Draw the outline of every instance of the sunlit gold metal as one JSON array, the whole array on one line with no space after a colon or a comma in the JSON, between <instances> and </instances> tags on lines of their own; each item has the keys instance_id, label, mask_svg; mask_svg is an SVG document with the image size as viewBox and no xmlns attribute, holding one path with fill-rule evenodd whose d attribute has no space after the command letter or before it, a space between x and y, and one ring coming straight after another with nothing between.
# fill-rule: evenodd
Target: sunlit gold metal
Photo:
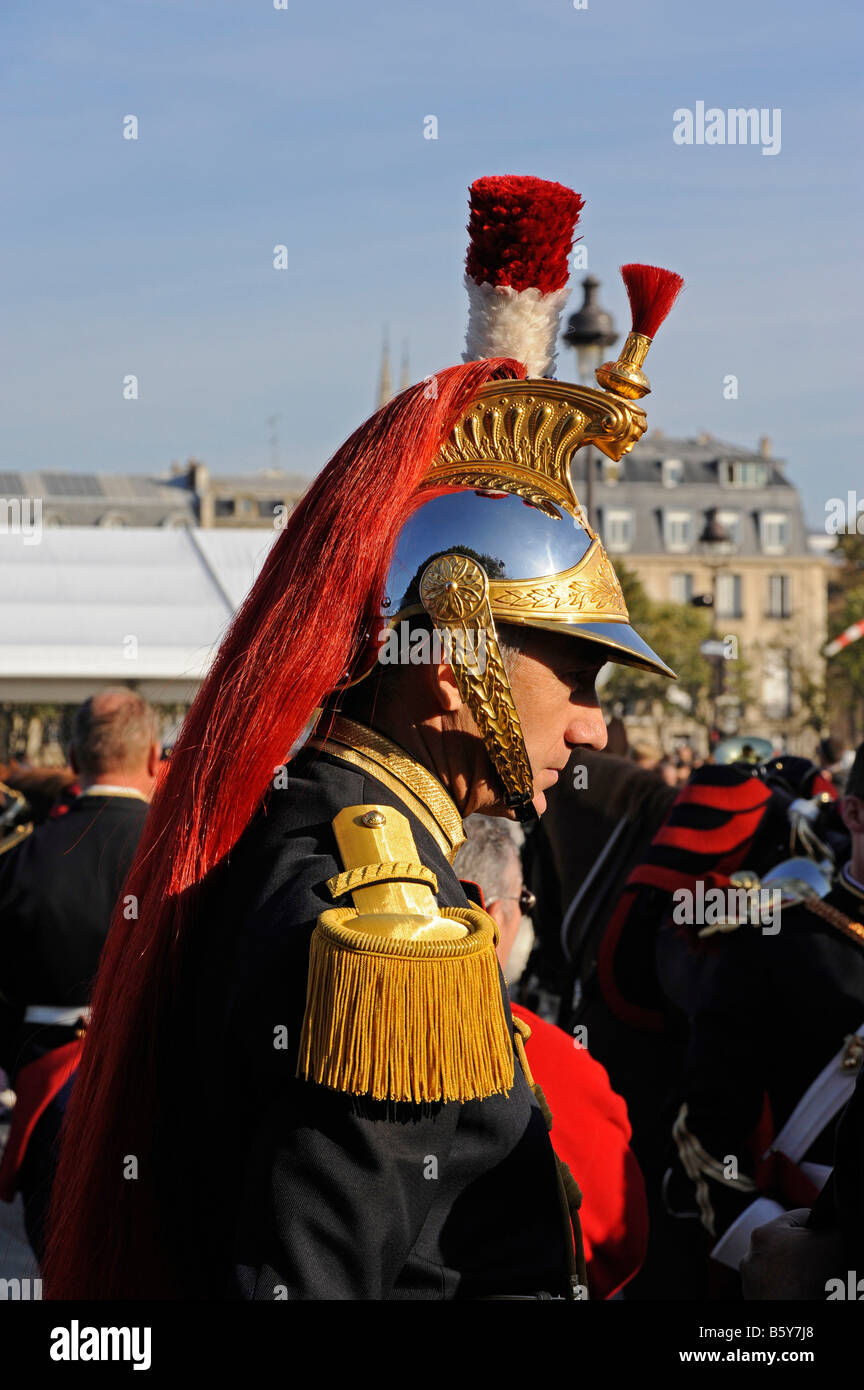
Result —
<instances>
[{"instance_id":1,"label":"sunlit gold metal","mask_svg":"<svg viewBox=\"0 0 864 1390\"><path fill-rule=\"evenodd\" d=\"M423 874L408 819L398 811L361 805L345 808L331 822L346 874L336 878L343 879L353 871L351 886L340 891L350 891L357 915L352 924L357 931L394 940L444 941L461 939L467 935L467 928L459 921L446 921L440 916L428 874ZM405 870L405 877L395 876L392 871L401 865Z\"/></svg>"},{"instance_id":2,"label":"sunlit gold metal","mask_svg":"<svg viewBox=\"0 0 864 1390\"><path fill-rule=\"evenodd\" d=\"M490 585L485 570L470 557L456 554L437 557L424 571L420 584L421 602L437 628L450 633L461 659L453 662L452 669L460 694L471 712L507 794L508 804L514 806L528 804L533 793L533 781L519 718L498 643L494 617L490 603ZM477 632L482 634L482 641L475 640Z\"/></svg>"},{"instance_id":3,"label":"sunlit gold metal","mask_svg":"<svg viewBox=\"0 0 864 1390\"><path fill-rule=\"evenodd\" d=\"M458 810L442 784L424 767L413 759L401 748L376 731L343 716L331 717L328 713L325 724L326 736L312 736L309 745L351 764L379 781L395 794L430 834L451 863L466 837Z\"/></svg>"},{"instance_id":4,"label":"sunlit gold metal","mask_svg":"<svg viewBox=\"0 0 864 1390\"><path fill-rule=\"evenodd\" d=\"M572 568L545 579L510 581L493 579L489 584L489 596L492 612L499 621L522 624L545 617L563 622L629 622L629 616L621 586L600 540L595 538L584 557Z\"/></svg>"},{"instance_id":5,"label":"sunlit gold metal","mask_svg":"<svg viewBox=\"0 0 864 1390\"><path fill-rule=\"evenodd\" d=\"M552 516L560 516L559 508L586 521L570 478L570 460L579 447L591 443L616 462L631 449L647 428L644 411L623 397L589 387L544 380L490 382L483 386L442 447L423 483L427 488L448 485L512 492ZM586 525L591 538L596 534Z\"/></svg>"},{"instance_id":6,"label":"sunlit gold metal","mask_svg":"<svg viewBox=\"0 0 864 1390\"><path fill-rule=\"evenodd\" d=\"M603 388L629 400L641 399L650 392L650 383L641 368L653 340L645 335L631 332L628 336L616 362L608 362L596 369L595 377Z\"/></svg>"}]
</instances>

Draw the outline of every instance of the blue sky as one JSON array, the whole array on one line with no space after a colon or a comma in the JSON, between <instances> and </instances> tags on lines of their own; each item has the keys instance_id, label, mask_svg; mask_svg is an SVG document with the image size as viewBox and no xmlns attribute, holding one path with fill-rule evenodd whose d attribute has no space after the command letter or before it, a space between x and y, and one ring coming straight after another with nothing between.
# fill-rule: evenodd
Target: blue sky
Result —
<instances>
[{"instance_id":1,"label":"blue sky","mask_svg":"<svg viewBox=\"0 0 864 1390\"><path fill-rule=\"evenodd\" d=\"M481 173L530 173L568 183L587 199L581 229L603 302L627 328L626 299L616 267L630 259L669 266L684 274L688 286L649 355L648 426L687 436L704 430L745 446L767 433L803 493L810 523L820 526L828 497L864 490L861 435L861 9L856 0L729 0L723 4L594 0L576 11L571 0L436 0L435 4L298 3L276 11L271 0L6 0L1 20L4 316L0 469L54 468L157 473L192 454L219 471L252 471L270 464L267 417L278 414L279 463L312 474L374 406L383 325L388 324L395 357L407 337L414 381L460 358L467 307L462 281L468 184ZM673 111L697 104L781 109L782 149L772 158L755 146L678 146L673 140ZM132 113L140 120L138 141L122 139L122 119ZM139 376L140 399L122 400L125 374ZM273 246L288 246L289 268L273 270ZM725 375L739 377L739 399L723 400ZM438 140L423 139L424 116L437 116ZM571 355L561 348L558 375L573 376Z\"/></svg>"}]
</instances>

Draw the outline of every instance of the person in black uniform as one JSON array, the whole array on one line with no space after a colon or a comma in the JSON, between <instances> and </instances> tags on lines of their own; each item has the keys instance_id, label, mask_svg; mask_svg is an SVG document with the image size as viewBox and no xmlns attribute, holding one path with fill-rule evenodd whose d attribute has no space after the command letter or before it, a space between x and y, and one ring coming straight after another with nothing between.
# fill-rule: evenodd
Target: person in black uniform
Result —
<instances>
[{"instance_id":1,"label":"person in black uniform","mask_svg":"<svg viewBox=\"0 0 864 1390\"><path fill-rule=\"evenodd\" d=\"M468 361L403 392L347 440L292 514L222 647L177 742L126 889L141 898L139 922L111 929L63 1144L44 1281L49 1298L366 1299L580 1298L585 1284L574 1186L559 1176L543 1112L522 1070L490 917L469 902L451 867L469 812L533 819L576 746L606 741L593 679L607 658L672 674L631 627L618 580L571 487L568 459L588 439L618 459L644 431L642 359L681 282L667 271L627 267L640 328L597 390L548 381L579 195L539 179L482 179L472 188ZM517 359L497 356L506 339Z\"/></svg>"},{"instance_id":2,"label":"person in black uniform","mask_svg":"<svg viewBox=\"0 0 864 1390\"><path fill-rule=\"evenodd\" d=\"M154 710L133 690L107 690L88 699L76 710L69 757L82 788L65 815L45 821L0 860L0 994L3 1002L2 1065L24 1099L15 1110L1 1190L9 1201L17 1188L23 1192L27 1234L38 1257L42 1251L42 1227L53 1162L53 1146L69 1087L67 1082L46 1102L45 1080L59 1081L52 1064L74 1053L74 1043L86 1022L90 994L112 912L140 839L160 757ZM24 1125L33 1120L33 1106L43 1106L24 1149ZM133 903L126 903L127 915L135 910Z\"/></svg>"},{"instance_id":3,"label":"person in black uniform","mask_svg":"<svg viewBox=\"0 0 864 1390\"><path fill-rule=\"evenodd\" d=\"M833 1158L837 1121L864 1055L864 744L858 752L840 812L851 837L851 852L827 896L780 909L774 929L744 922L729 934L715 937L717 954L694 1003L682 1093L683 1106L675 1126L677 1161L669 1180L669 1205L683 1213L698 1211L707 1232L716 1239L762 1194L794 1209L814 1201ZM799 1104L826 1067L837 1086L834 1106L826 1108L829 1092L821 1082L823 1098L814 1123Z\"/></svg>"}]
</instances>

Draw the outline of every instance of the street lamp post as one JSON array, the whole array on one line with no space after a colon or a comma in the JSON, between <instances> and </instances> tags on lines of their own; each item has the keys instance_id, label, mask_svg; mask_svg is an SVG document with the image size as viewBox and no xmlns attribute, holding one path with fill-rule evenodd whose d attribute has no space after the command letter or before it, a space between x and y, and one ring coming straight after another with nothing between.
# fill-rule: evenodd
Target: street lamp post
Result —
<instances>
[{"instance_id":1,"label":"street lamp post","mask_svg":"<svg viewBox=\"0 0 864 1390\"><path fill-rule=\"evenodd\" d=\"M719 637L717 618L717 593L719 572L734 548L731 536L717 516L717 507L706 509L705 524L696 544L711 574L711 607L712 611L711 658L714 664L712 707L712 727L709 731L709 750L720 736L718 711L725 691L725 654L722 650L718 651Z\"/></svg>"},{"instance_id":2,"label":"street lamp post","mask_svg":"<svg viewBox=\"0 0 864 1390\"><path fill-rule=\"evenodd\" d=\"M600 281L589 275L582 280L584 300L580 309L569 318L568 326L563 335L563 341L576 350L578 379L585 385L594 385L594 372L608 356L607 350L619 340L612 316L597 304L597 295L600 285ZM589 523L593 523L593 503L595 460L593 446L587 445L584 450L585 458L585 484L584 510Z\"/></svg>"}]
</instances>

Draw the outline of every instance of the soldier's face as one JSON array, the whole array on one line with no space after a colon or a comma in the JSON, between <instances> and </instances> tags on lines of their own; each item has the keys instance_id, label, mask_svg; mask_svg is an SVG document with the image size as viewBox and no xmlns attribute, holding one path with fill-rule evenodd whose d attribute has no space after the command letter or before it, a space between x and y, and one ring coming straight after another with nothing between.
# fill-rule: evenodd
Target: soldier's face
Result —
<instances>
[{"instance_id":1,"label":"soldier's face","mask_svg":"<svg viewBox=\"0 0 864 1390\"><path fill-rule=\"evenodd\" d=\"M523 640L523 649L509 663L510 682L519 716L534 780L534 805L539 815L546 809L546 793L563 775L575 749L587 746L601 751L607 743L607 731L595 690L597 676L604 662L596 646L564 635L532 630Z\"/></svg>"}]
</instances>

